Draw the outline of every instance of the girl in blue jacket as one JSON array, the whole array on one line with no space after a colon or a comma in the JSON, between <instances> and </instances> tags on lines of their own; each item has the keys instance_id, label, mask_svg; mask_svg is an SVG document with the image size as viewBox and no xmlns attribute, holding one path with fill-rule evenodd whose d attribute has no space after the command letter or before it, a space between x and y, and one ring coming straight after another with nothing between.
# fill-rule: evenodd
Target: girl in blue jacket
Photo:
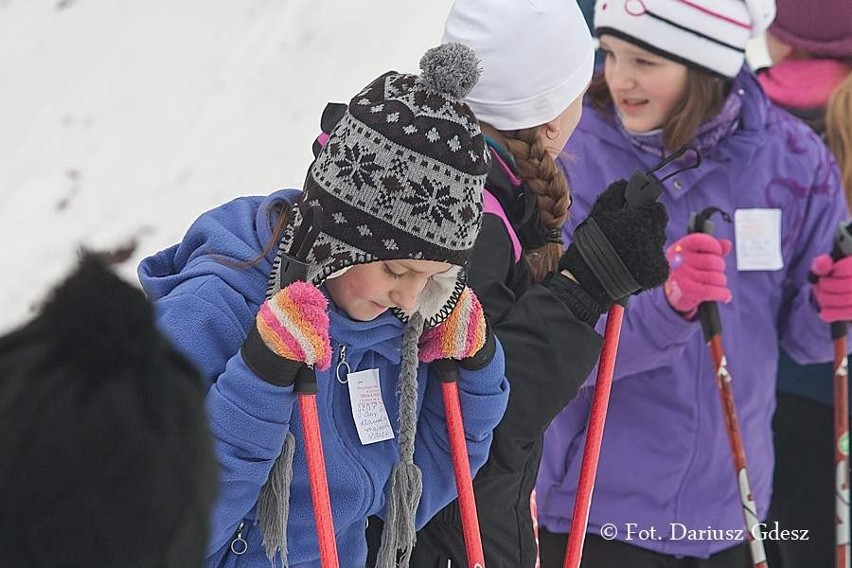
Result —
<instances>
[{"instance_id":1,"label":"girl in blue jacket","mask_svg":"<svg viewBox=\"0 0 852 568\"><path fill-rule=\"evenodd\" d=\"M501 348L487 329L479 302L465 286L465 267L482 221L482 189L490 158L477 121L461 99L478 79L476 54L459 44L446 44L428 52L421 61L422 76L386 73L356 95L309 171L303 192L281 190L265 198L240 198L200 216L182 242L143 261L139 271L143 286L154 301L161 327L198 366L209 383L207 409L220 465L220 493L213 517L207 566L320 566L301 423L293 387L311 366L316 371L317 403L340 566L363 566L366 560L365 523L369 514L387 518L379 565L396 565L397 553L410 554L414 532L456 495L440 385L428 363L440 357L459 360L459 388L471 469L475 472L486 459L492 431L504 412L508 394ZM294 257L305 262L300 282L290 283Z\"/></svg>"}]
</instances>

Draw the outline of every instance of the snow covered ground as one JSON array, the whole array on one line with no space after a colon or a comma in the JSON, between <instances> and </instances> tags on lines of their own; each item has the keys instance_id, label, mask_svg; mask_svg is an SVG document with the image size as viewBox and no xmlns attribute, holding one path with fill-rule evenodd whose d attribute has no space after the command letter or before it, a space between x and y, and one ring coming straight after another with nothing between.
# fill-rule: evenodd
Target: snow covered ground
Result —
<instances>
[{"instance_id":1,"label":"snow covered ground","mask_svg":"<svg viewBox=\"0 0 852 568\"><path fill-rule=\"evenodd\" d=\"M124 276L135 280L135 266L142 257L178 241L192 220L205 210L239 195L267 193L279 187L300 187L326 101L346 101L365 84L386 70L416 71L420 54L439 42L449 0L0 0L0 272L0 333L22 321L48 288L70 268L80 245L109 249L136 239L138 252L122 268Z\"/></svg>"},{"instance_id":2,"label":"snow covered ground","mask_svg":"<svg viewBox=\"0 0 852 568\"><path fill-rule=\"evenodd\" d=\"M136 238L137 253L123 268L124 275L135 280L135 266L142 257L178 241L197 214L238 195L267 193L279 187L300 187L325 102L347 100L377 75L388 70L416 71L420 54L439 42L450 0L111 0L0 0L0 268L0 332L22 321L48 287L71 267L78 246L114 247Z\"/></svg>"}]
</instances>

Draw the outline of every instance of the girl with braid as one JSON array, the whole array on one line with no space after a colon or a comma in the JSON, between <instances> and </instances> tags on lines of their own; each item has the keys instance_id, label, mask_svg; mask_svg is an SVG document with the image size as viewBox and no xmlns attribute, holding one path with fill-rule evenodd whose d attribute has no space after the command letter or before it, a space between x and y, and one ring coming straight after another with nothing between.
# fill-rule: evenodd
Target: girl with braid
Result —
<instances>
[{"instance_id":1,"label":"girl with braid","mask_svg":"<svg viewBox=\"0 0 852 568\"><path fill-rule=\"evenodd\" d=\"M551 420L574 396L600 356L601 338L594 327L600 317L618 299L608 296L575 247L564 252L560 230L567 218L571 200L566 179L554 161L580 119L582 97L591 78L594 58L593 42L579 7L571 0L456 0L447 19L443 39L472 46L482 60L482 77L465 99L480 120L492 161L485 184L483 227L472 253L468 282L480 299L490 325L506 352L506 375L511 387L507 411L496 429L487 462L473 479L486 563L489 568L532 568L536 561L536 545L531 508L531 495L539 465L543 433ZM604 191L591 214L611 244L613 252L634 278L636 286L624 295L662 284L668 272L662 248L667 215L662 205L650 204L631 211L623 207L625 184L622 180ZM442 509L417 535L417 543L409 566L420 568L467 566L458 501ZM538 65L544 55L554 60ZM371 522L371 530L378 532L378 525Z\"/></svg>"}]
</instances>

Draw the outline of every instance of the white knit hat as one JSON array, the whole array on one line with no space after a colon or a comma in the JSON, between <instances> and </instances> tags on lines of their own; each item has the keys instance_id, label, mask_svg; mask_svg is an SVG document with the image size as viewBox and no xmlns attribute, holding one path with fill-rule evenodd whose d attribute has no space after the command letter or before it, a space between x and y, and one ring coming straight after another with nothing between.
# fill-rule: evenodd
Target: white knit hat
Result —
<instances>
[{"instance_id":1,"label":"white knit hat","mask_svg":"<svg viewBox=\"0 0 852 568\"><path fill-rule=\"evenodd\" d=\"M775 0L597 0L594 15L595 29L597 36L614 35L672 60L726 77L735 77L743 65L747 41L763 33L775 17Z\"/></svg>"},{"instance_id":2,"label":"white knit hat","mask_svg":"<svg viewBox=\"0 0 852 568\"><path fill-rule=\"evenodd\" d=\"M460 42L474 49L481 59L482 71L480 79L465 99L478 118L499 130L513 130L541 125L558 117L587 87L592 76L594 61L594 43L577 2L573 0L455 0L445 24L443 42Z\"/></svg>"}]
</instances>

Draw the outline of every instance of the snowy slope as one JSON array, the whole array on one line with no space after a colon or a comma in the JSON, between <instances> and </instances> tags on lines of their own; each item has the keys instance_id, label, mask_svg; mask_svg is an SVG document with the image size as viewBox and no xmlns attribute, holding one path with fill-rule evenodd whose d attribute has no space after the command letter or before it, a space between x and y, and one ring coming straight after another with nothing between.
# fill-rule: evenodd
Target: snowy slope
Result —
<instances>
[{"instance_id":1,"label":"snowy slope","mask_svg":"<svg viewBox=\"0 0 852 568\"><path fill-rule=\"evenodd\" d=\"M48 287L70 268L78 246L112 247L137 238L137 254L124 266L124 275L135 280L134 269L141 257L176 242L197 214L237 195L266 193L279 187L300 187L323 107L328 100L346 101L372 79L390 69L415 72L422 52L438 43L450 0L116 0L0 0L0 291L0 332L20 322Z\"/></svg>"}]
</instances>

